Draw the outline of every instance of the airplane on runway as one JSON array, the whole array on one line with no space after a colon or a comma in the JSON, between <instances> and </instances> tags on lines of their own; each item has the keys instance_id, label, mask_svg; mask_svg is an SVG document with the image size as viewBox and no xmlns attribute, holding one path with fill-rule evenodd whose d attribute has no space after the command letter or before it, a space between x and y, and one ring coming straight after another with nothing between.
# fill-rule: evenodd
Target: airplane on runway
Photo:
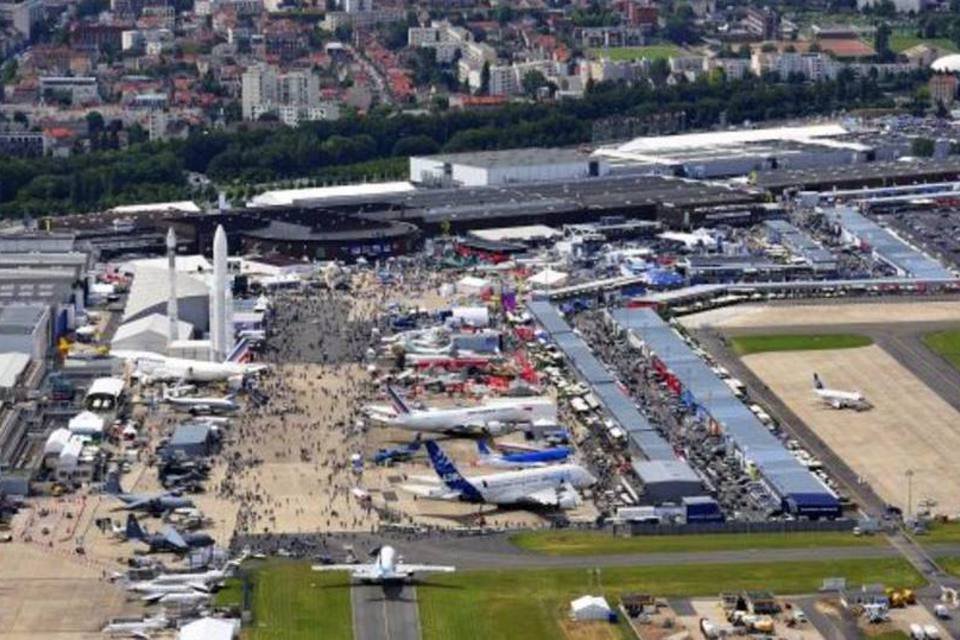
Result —
<instances>
[{"instance_id":1,"label":"airplane on runway","mask_svg":"<svg viewBox=\"0 0 960 640\"><path fill-rule=\"evenodd\" d=\"M161 552L166 551L178 553L185 553L191 549L211 546L216 543L211 536L205 533L180 532L168 525L161 528L160 532L152 534L148 533L142 528L134 515L130 514L127 521L126 535L128 540L136 540L148 545L150 552Z\"/></svg>"},{"instance_id":2,"label":"airplane on runway","mask_svg":"<svg viewBox=\"0 0 960 640\"><path fill-rule=\"evenodd\" d=\"M177 409L184 410L193 413L231 413L236 411L240 408L238 403L234 400L235 394L230 394L224 397L209 397L183 396L179 395L179 390L176 386L172 392L164 386L163 401Z\"/></svg>"},{"instance_id":3,"label":"airplane on runway","mask_svg":"<svg viewBox=\"0 0 960 640\"><path fill-rule=\"evenodd\" d=\"M198 591L184 592L154 593L150 593L140 599L148 604L158 604L166 606L175 606L188 608L208 603L213 595Z\"/></svg>"},{"instance_id":4,"label":"airplane on runway","mask_svg":"<svg viewBox=\"0 0 960 640\"><path fill-rule=\"evenodd\" d=\"M257 374L267 369L267 365L238 362L234 353L222 362L217 362L171 357L144 351L116 350L111 352L112 356L127 361L133 368L132 375L147 384L160 381L183 382L210 382L225 381L242 383L244 377Z\"/></svg>"},{"instance_id":5,"label":"airplane on runway","mask_svg":"<svg viewBox=\"0 0 960 640\"><path fill-rule=\"evenodd\" d=\"M138 494L125 493L120 485L119 476L115 473L110 473L104 486L104 492L122 501L123 505L114 510L142 511L158 516L176 509L185 508L194 508L195 506L192 500L170 493Z\"/></svg>"},{"instance_id":6,"label":"airplane on runway","mask_svg":"<svg viewBox=\"0 0 960 640\"><path fill-rule=\"evenodd\" d=\"M452 566L432 565L406 564L393 547L385 545L373 550L370 555L374 558L374 562L367 564L316 565L311 568L315 571L347 571L351 573L352 578L365 582L382 584L406 581L413 578L416 573L452 573L456 568Z\"/></svg>"},{"instance_id":7,"label":"airplane on runway","mask_svg":"<svg viewBox=\"0 0 960 640\"><path fill-rule=\"evenodd\" d=\"M849 408L858 411L870 409L872 406L860 392L843 391L826 388L818 374L814 372L813 376L814 384L814 390L818 397L825 403L835 409L844 409Z\"/></svg>"},{"instance_id":8,"label":"airplane on runway","mask_svg":"<svg viewBox=\"0 0 960 640\"><path fill-rule=\"evenodd\" d=\"M103 628L102 633L109 636L120 636L145 640L150 638L153 632L159 632L171 626L171 622L163 614L156 616L138 619L128 618L115 619Z\"/></svg>"},{"instance_id":9,"label":"airplane on runway","mask_svg":"<svg viewBox=\"0 0 960 640\"><path fill-rule=\"evenodd\" d=\"M489 433L503 433L511 424L532 422L539 418L538 414L554 406L551 400L541 397L510 398L501 404L488 402L474 407L439 409L435 408L420 410L411 408L389 384L386 391L391 402L391 410L381 406L367 406L367 411L371 419L392 427L421 432L470 434Z\"/></svg>"},{"instance_id":10,"label":"airplane on runway","mask_svg":"<svg viewBox=\"0 0 960 640\"><path fill-rule=\"evenodd\" d=\"M567 447L558 447L510 453L495 453L490 450L485 441L481 439L477 443L479 455L478 462L483 465L506 468L544 467L548 464L566 461L573 451Z\"/></svg>"},{"instance_id":11,"label":"airplane on runway","mask_svg":"<svg viewBox=\"0 0 960 640\"><path fill-rule=\"evenodd\" d=\"M426 446L435 471L441 480L440 485L403 485L403 489L421 497L430 499L502 505L527 505L565 509L574 508L582 502L577 490L596 484L596 479L583 467L573 464L563 464L505 472L467 478L461 475L452 462L434 441L427 441Z\"/></svg>"}]
</instances>

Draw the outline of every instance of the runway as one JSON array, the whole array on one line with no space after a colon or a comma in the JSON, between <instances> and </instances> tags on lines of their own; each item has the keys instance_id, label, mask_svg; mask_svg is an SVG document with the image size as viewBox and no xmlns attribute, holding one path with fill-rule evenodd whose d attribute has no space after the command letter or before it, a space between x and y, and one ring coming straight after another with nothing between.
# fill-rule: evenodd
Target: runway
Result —
<instances>
[{"instance_id":1,"label":"runway","mask_svg":"<svg viewBox=\"0 0 960 640\"><path fill-rule=\"evenodd\" d=\"M380 585L355 583L351 588L351 599L354 640L420 640L420 628L415 586L410 585L392 585L385 587Z\"/></svg>"}]
</instances>

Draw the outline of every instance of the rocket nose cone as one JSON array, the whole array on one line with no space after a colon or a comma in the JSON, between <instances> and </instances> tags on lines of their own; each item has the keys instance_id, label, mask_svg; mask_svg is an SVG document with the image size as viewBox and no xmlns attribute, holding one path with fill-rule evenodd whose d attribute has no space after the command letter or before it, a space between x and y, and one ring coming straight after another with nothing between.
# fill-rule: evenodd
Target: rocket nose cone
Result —
<instances>
[{"instance_id":1,"label":"rocket nose cone","mask_svg":"<svg viewBox=\"0 0 960 640\"><path fill-rule=\"evenodd\" d=\"M170 227L166 236L166 247L169 249L176 249L176 236L173 227Z\"/></svg>"},{"instance_id":2,"label":"rocket nose cone","mask_svg":"<svg viewBox=\"0 0 960 640\"><path fill-rule=\"evenodd\" d=\"M226 242L226 238L225 231L222 225L218 225L215 232L214 241L215 243Z\"/></svg>"}]
</instances>

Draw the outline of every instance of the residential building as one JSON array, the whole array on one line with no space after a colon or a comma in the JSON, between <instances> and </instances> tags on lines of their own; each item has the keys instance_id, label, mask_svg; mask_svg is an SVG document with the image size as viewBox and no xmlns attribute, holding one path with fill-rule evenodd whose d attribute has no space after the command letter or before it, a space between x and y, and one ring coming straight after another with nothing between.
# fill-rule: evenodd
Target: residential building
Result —
<instances>
[{"instance_id":1,"label":"residential building","mask_svg":"<svg viewBox=\"0 0 960 640\"><path fill-rule=\"evenodd\" d=\"M759 8L757 7L751 7L747 9L743 24L746 30L758 38L764 40L773 40L779 38L779 33L780 17L777 11L768 7Z\"/></svg>"},{"instance_id":2,"label":"residential building","mask_svg":"<svg viewBox=\"0 0 960 640\"><path fill-rule=\"evenodd\" d=\"M267 113L276 114L286 125L295 126L303 121L339 119L340 114L339 106L329 101L320 101L319 78L308 70L302 70L280 73L276 67L265 65L248 68L242 77L242 117L247 120L255 120Z\"/></svg>"},{"instance_id":3,"label":"residential building","mask_svg":"<svg viewBox=\"0 0 960 640\"><path fill-rule=\"evenodd\" d=\"M44 12L42 0L23 0L17 1L9 0L0 3L0 18L7 22L26 39L30 40L36 27L43 22Z\"/></svg>"},{"instance_id":4,"label":"residential building","mask_svg":"<svg viewBox=\"0 0 960 640\"><path fill-rule=\"evenodd\" d=\"M930 79L928 85L932 104L937 105L941 104L945 107L951 107L956 100L958 84L958 77L954 74L935 74Z\"/></svg>"},{"instance_id":5,"label":"residential building","mask_svg":"<svg viewBox=\"0 0 960 640\"><path fill-rule=\"evenodd\" d=\"M929 0L892 0L892 1L898 12L905 13L913 12L918 13L922 11L933 3ZM860 10L880 4L881 0L857 0L857 7Z\"/></svg>"},{"instance_id":6,"label":"residential building","mask_svg":"<svg viewBox=\"0 0 960 640\"><path fill-rule=\"evenodd\" d=\"M47 144L45 136L41 132L20 131L16 132L10 131L0 132L0 155L7 156L22 157L36 157L43 156L46 150Z\"/></svg>"},{"instance_id":7,"label":"residential building","mask_svg":"<svg viewBox=\"0 0 960 640\"><path fill-rule=\"evenodd\" d=\"M39 99L45 102L60 96L67 96L73 105L85 104L99 101L97 78L87 76L75 77L53 76L47 76L39 78Z\"/></svg>"}]
</instances>

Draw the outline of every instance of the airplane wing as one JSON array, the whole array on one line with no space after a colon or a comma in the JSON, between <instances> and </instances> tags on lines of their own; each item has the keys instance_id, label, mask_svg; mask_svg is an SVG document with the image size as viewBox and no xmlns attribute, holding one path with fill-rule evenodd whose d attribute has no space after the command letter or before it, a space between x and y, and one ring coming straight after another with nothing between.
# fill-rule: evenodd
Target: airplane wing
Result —
<instances>
[{"instance_id":1,"label":"airplane wing","mask_svg":"<svg viewBox=\"0 0 960 640\"><path fill-rule=\"evenodd\" d=\"M411 485L401 485L401 489L408 492L423 498L438 500L458 500L461 494L457 491L452 491L445 488L437 486Z\"/></svg>"},{"instance_id":2,"label":"airplane wing","mask_svg":"<svg viewBox=\"0 0 960 640\"><path fill-rule=\"evenodd\" d=\"M400 563L395 566L395 572L401 574L412 575L416 573L452 573L456 571L456 567L450 566Z\"/></svg>"},{"instance_id":3,"label":"airplane wing","mask_svg":"<svg viewBox=\"0 0 960 640\"><path fill-rule=\"evenodd\" d=\"M118 506L115 510L133 510L148 506L155 501L154 495L149 497L143 498L129 502L126 502L122 505Z\"/></svg>"},{"instance_id":4,"label":"airplane wing","mask_svg":"<svg viewBox=\"0 0 960 640\"><path fill-rule=\"evenodd\" d=\"M372 569L372 565L368 564L367 565L359 564L331 564L329 565L314 565L310 568L314 571L322 572L335 571L344 571L354 573L365 569L369 570Z\"/></svg>"},{"instance_id":5,"label":"airplane wing","mask_svg":"<svg viewBox=\"0 0 960 640\"><path fill-rule=\"evenodd\" d=\"M157 592L152 592L154 593L149 593L143 596L141 600L148 603L154 603L160 600L167 593Z\"/></svg>"},{"instance_id":6,"label":"airplane wing","mask_svg":"<svg viewBox=\"0 0 960 640\"><path fill-rule=\"evenodd\" d=\"M188 587L197 591L205 593L210 593L210 587L206 583L200 582L188 582L190 583L185 583Z\"/></svg>"},{"instance_id":7,"label":"airplane wing","mask_svg":"<svg viewBox=\"0 0 960 640\"><path fill-rule=\"evenodd\" d=\"M532 503L544 506L556 506L559 502L559 494L554 488L548 488L524 495L524 499Z\"/></svg>"},{"instance_id":8,"label":"airplane wing","mask_svg":"<svg viewBox=\"0 0 960 640\"><path fill-rule=\"evenodd\" d=\"M160 531L166 541L178 549L187 549L189 546L181 534L171 527L167 526Z\"/></svg>"}]
</instances>

